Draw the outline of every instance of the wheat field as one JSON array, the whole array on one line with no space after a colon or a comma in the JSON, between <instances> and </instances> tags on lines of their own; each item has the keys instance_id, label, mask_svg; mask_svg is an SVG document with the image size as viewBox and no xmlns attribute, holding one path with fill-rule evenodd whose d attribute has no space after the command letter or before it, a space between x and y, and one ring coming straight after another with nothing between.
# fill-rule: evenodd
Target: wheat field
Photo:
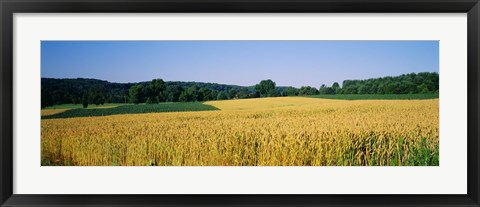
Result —
<instances>
[{"instance_id":1,"label":"wheat field","mask_svg":"<svg viewBox=\"0 0 480 207\"><path fill-rule=\"evenodd\" d=\"M357 100L353 101L300 97L279 97L205 102L221 110L213 111L180 112L115 115L110 116L51 119L41 119L41 153L42 165L115 166L143 166L147 165L162 166L384 166L439 165L439 99L417 100Z\"/></svg>"}]
</instances>

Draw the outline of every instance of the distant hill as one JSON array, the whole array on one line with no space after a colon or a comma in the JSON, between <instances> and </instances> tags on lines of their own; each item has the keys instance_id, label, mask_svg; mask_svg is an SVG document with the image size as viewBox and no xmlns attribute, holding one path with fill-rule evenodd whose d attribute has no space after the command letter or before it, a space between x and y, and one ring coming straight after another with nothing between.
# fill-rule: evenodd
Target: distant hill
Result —
<instances>
[{"instance_id":1,"label":"distant hill","mask_svg":"<svg viewBox=\"0 0 480 207\"><path fill-rule=\"evenodd\" d=\"M342 94L439 94L439 77L438 73L432 72L423 72L417 74L413 73L396 76L391 76L361 80L347 80L343 81L342 86L335 82L332 86L320 85L319 83L319 88L307 86L303 86L300 88L285 86L275 86L274 82L270 80L269 85L262 85L261 91L256 91L254 86L243 86L213 83L195 82L169 81L165 82L160 79L155 79L160 82L151 81L132 83L114 83L102 80L82 78L70 79L41 78L41 96L42 108L44 107L62 104L80 104L85 102L89 104L118 103L147 103L170 102L184 102L217 100L280 96L300 96L319 95Z\"/></svg>"},{"instance_id":2,"label":"distant hill","mask_svg":"<svg viewBox=\"0 0 480 207\"><path fill-rule=\"evenodd\" d=\"M434 72L422 72L420 73L413 73L405 74L397 76L389 76L378 78L374 78L363 80L347 80L343 81L342 88L342 93L345 94L416 94L420 93L424 94L429 93L439 93L439 74Z\"/></svg>"},{"instance_id":3,"label":"distant hill","mask_svg":"<svg viewBox=\"0 0 480 207\"><path fill-rule=\"evenodd\" d=\"M134 83L112 83L107 81L95 79L78 78L74 79L64 79L46 78L42 78L41 82L42 102L47 99L53 99L54 105L61 104L70 103L77 104L81 103L81 101L83 94L93 90L100 90L104 95L107 101L113 103L123 103L128 95L128 91L130 87L134 85Z\"/></svg>"},{"instance_id":4,"label":"distant hill","mask_svg":"<svg viewBox=\"0 0 480 207\"><path fill-rule=\"evenodd\" d=\"M146 85L150 82L124 83L114 83L103 80L84 78L74 78L76 79L68 78L63 79L51 78L41 78L42 101L45 100L52 99L54 105L63 104L81 104L83 94L95 91L103 95L106 103L123 103L128 102L129 89L134 85L141 84ZM255 91L253 87L245 87L234 85L221 84L215 83L193 82L172 81L168 81L164 83L167 86L178 86L182 88L187 88L195 86L199 88L207 88L213 91L223 92L227 92L232 89L239 91L242 88L248 88L249 92Z\"/></svg>"}]
</instances>

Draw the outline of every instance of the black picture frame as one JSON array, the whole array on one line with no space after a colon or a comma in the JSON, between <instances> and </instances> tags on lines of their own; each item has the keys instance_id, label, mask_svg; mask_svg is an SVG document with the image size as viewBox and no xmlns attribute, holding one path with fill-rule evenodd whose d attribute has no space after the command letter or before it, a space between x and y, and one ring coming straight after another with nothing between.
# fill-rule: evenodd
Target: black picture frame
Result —
<instances>
[{"instance_id":1,"label":"black picture frame","mask_svg":"<svg viewBox=\"0 0 480 207\"><path fill-rule=\"evenodd\" d=\"M480 206L479 176L480 148L479 142L480 132L479 122L480 57L479 50L480 46L479 35L480 5L478 0L337 0L177 0L72 0L0 0L1 19L0 46L1 81L0 86L0 109L1 121L0 132L1 136L0 149L0 203L4 206L187 206L368 206L376 205L387 206ZM326 195L166 195L29 195L13 194L13 112L14 105L13 98L13 13L115 13L117 12L140 13L153 13L157 12L178 13L194 12L205 13L209 12L218 13L255 13L259 12L272 13L314 13L318 12L341 13L467 13L468 35L468 171L468 185L467 194L463 195Z\"/></svg>"}]
</instances>

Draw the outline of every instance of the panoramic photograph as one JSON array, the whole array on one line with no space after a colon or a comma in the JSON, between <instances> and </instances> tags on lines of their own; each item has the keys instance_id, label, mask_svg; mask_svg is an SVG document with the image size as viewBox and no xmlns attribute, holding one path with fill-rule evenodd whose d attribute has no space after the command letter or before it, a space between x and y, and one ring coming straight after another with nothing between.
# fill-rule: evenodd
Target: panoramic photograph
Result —
<instances>
[{"instance_id":1,"label":"panoramic photograph","mask_svg":"<svg viewBox=\"0 0 480 207\"><path fill-rule=\"evenodd\" d=\"M224 41L177 40L171 41L41 41L41 166L439 166L439 41L326 41L316 40L300 41L234 40Z\"/></svg>"}]
</instances>

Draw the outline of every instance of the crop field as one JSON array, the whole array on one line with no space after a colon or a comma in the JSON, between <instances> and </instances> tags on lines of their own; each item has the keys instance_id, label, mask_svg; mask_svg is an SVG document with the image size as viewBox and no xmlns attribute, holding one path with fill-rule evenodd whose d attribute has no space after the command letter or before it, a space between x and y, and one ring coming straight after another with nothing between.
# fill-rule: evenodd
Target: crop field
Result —
<instances>
[{"instance_id":1,"label":"crop field","mask_svg":"<svg viewBox=\"0 0 480 207\"><path fill-rule=\"evenodd\" d=\"M150 104L141 104L135 105L131 104L127 105L112 106L103 108L95 108L91 109L75 108L69 110L61 109L54 113L42 112L42 119L70 118L77 117L85 117L104 116L122 114L133 114L148 113L167 112L192 111L219 110L213 106L204 104L197 102L188 102L186 103L172 103ZM41 111L51 110L53 109L47 109Z\"/></svg>"},{"instance_id":2,"label":"crop field","mask_svg":"<svg viewBox=\"0 0 480 207\"><path fill-rule=\"evenodd\" d=\"M439 165L439 108L438 99L416 100L358 100L354 101L298 97L281 97L277 98L248 99L204 102L204 105L221 110L203 111L130 114L93 117L42 119L41 130L42 165L117 166L143 166L147 165L164 166L388 166Z\"/></svg>"},{"instance_id":3,"label":"crop field","mask_svg":"<svg viewBox=\"0 0 480 207\"><path fill-rule=\"evenodd\" d=\"M42 118L44 116L49 116L55 114L61 113L66 111L69 109L43 109L41 110L41 114Z\"/></svg>"}]
</instances>

